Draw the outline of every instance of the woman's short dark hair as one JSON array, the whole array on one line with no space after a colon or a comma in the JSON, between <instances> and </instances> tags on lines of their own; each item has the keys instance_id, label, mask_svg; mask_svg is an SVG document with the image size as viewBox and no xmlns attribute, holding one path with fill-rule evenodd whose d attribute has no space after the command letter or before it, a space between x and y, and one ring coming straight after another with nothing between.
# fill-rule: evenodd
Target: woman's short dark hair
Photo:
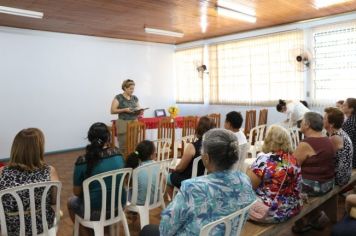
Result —
<instances>
[{"instance_id":1,"label":"woman's short dark hair","mask_svg":"<svg viewBox=\"0 0 356 236\"><path fill-rule=\"evenodd\" d=\"M202 154L208 154L210 160L214 165L217 170L221 171L230 169L238 160L239 156L239 152L238 143L236 135L232 132L228 130L218 128L214 128L206 132L203 137L202 148Z\"/></svg>"},{"instance_id":2,"label":"woman's short dark hair","mask_svg":"<svg viewBox=\"0 0 356 236\"><path fill-rule=\"evenodd\" d=\"M196 134L197 138L202 138L203 135L209 130L216 127L216 125L214 121L210 118L208 116L204 116L199 119L195 132L195 136Z\"/></svg>"},{"instance_id":3,"label":"woman's short dark hair","mask_svg":"<svg viewBox=\"0 0 356 236\"><path fill-rule=\"evenodd\" d=\"M276 106L276 108L278 112L282 112L283 107L287 106L286 105L286 104L285 100L279 99L279 102Z\"/></svg>"},{"instance_id":4,"label":"woman's short dark hair","mask_svg":"<svg viewBox=\"0 0 356 236\"><path fill-rule=\"evenodd\" d=\"M86 148L86 152L85 157L87 164L86 176L89 177L91 176L91 173L95 166L100 160L100 153L102 152L104 145L108 143L110 140L110 133L107 127L104 123L98 122L92 125L89 129L87 137L90 143Z\"/></svg>"},{"instance_id":5,"label":"woman's short dark hair","mask_svg":"<svg viewBox=\"0 0 356 236\"><path fill-rule=\"evenodd\" d=\"M352 115L353 113L353 115L356 114L356 98L347 98L346 101L348 105L348 107L353 109Z\"/></svg>"},{"instance_id":6,"label":"woman's short dark hair","mask_svg":"<svg viewBox=\"0 0 356 236\"><path fill-rule=\"evenodd\" d=\"M340 109L333 107L327 107L329 108L325 108L324 111L327 115L327 117L328 123L333 124L333 127L337 129L339 129L341 128L344 121L344 115L342 111L340 111Z\"/></svg>"},{"instance_id":7,"label":"woman's short dark hair","mask_svg":"<svg viewBox=\"0 0 356 236\"><path fill-rule=\"evenodd\" d=\"M124 81L123 80L122 86L122 90L125 90L125 88L129 88L131 85L135 85L135 82L133 80L129 79L128 79Z\"/></svg>"},{"instance_id":8,"label":"woman's short dark hair","mask_svg":"<svg viewBox=\"0 0 356 236\"><path fill-rule=\"evenodd\" d=\"M240 112L232 111L228 113L227 113L225 121L229 122L234 129L240 129L242 125L243 121L243 118Z\"/></svg>"},{"instance_id":9,"label":"woman's short dark hair","mask_svg":"<svg viewBox=\"0 0 356 236\"><path fill-rule=\"evenodd\" d=\"M139 162L141 161L142 162L150 159L150 158L155 151L155 146L153 142L149 140L143 140L136 146L135 151L128 155L126 163L126 167L131 168L135 168L139 166Z\"/></svg>"}]
</instances>

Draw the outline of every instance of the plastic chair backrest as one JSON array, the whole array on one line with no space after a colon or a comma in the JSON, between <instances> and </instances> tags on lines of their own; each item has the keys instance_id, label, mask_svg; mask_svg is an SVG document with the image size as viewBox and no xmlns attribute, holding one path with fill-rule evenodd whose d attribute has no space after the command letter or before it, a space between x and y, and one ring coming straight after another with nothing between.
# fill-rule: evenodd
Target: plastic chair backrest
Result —
<instances>
[{"instance_id":1,"label":"plastic chair backrest","mask_svg":"<svg viewBox=\"0 0 356 236\"><path fill-rule=\"evenodd\" d=\"M153 142L155 143L157 155L157 161L160 161L168 159L171 157L171 153L172 139L168 138L161 138L163 139L154 140Z\"/></svg>"},{"instance_id":2,"label":"plastic chair backrest","mask_svg":"<svg viewBox=\"0 0 356 236\"><path fill-rule=\"evenodd\" d=\"M202 161L202 158L203 157L199 156L197 157L193 160L192 173L192 178L197 177L198 167L199 162ZM204 175L208 174L207 173L207 170L205 167Z\"/></svg>"},{"instance_id":3,"label":"plastic chair backrest","mask_svg":"<svg viewBox=\"0 0 356 236\"><path fill-rule=\"evenodd\" d=\"M260 144L264 139L265 133L266 135L266 130L267 126L265 125L260 125L255 127L250 130L249 139L249 144L252 145Z\"/></svg>"},{"instance_id":4,"label":"plastic chair backrest","mask_svg":"<svg viewBox=\"0 0 356 236\"><path fill-rule=\"evenodd\" d=\"M236 232L237 230L236 236L240 235L242 227L245 222L245 219L248 214L248 212L250 208L256 201L243 208L231 214L220 219L210 223L202 227L200 231L200 236L208 236L212 229L213 229L220 224L224 224L225 226L225 236L230 236L232 231L234 227L237 227ZM238 221L238 225L232 225L237 223Z\"/></svg>"},{"instance_id":5,"label":"plastic chair backrest","mask_svg":"<svg viewBox=\"0 0 356 236\"><path fill-rule=\"evenodd\" d=\"M288 130L290 135L292 147L293 151L294 150L296 149L300 141L299 136L299 129L297 128L289 128Z\"/></svg>"},{"instance_id":6,"label":"plastic chair backrest","mask_svg":"<svg viewBox=\"0 0 356 236\"><path fill-rule=\"evenodd\" d=\"M48 205L47 199L51 196L52 188L56 188L56 196L55 221L52 228L58 226L60 217L60 198L61 188L62 184L57 181L50 181L46 182L42 182L24 185L15 187L0 191L0 213L1 233L0 235L4 236L8 235L6 223L6 214L4 210L3 201L3 197L6 195L11 196L15 199L18 209L18 213L20 221L19 230L20 235L25 235L25 213L29 211L31 218L31 223L32 235L36 236L39 235L49 235L49 231L47 219L46 215L47 203ZM24 209L24 206L19 192L23 194L24 191L28 191L29 195L30 205L30 209ZM38 234L37 230L36 217L36 212L40 211L41 218L43 227L43 233ZM41 194L41 205L39 209L35 207L35 189L44 189L40 191ZM37 190L36 195L39 191Z\"/></svg>"},{"instance_id":7,"label":"plastic chair backrest","mask_svg":"<svg viewBox=\"0 0 356 236\"><path fill-rule=\"evenodd\" d=\"M165 160L163 161L159 161L143 165L138 167L133 170L132 179L132 192L131 205L136 205L138 197L139 177L141 173L146 173L147 182L145 183L147 191L144 206L150 209L162 205L162 201L164 201L163 196L165 192L166 188L166 184L167 184L165 176L168 173L171 160ZM153 189L153 182L154 184L155 187Z\"/></svg>"},{"instance_id":8,"label":"plastic chair backrest","mask_svg":"<svg viewBox=\"0 0 356 236\"><path fill-rule=\"evenodd\" d=\"M120 213L115 217L115 206L118 206L118 213L123 211L121 200L123 191L124 183L126 177L130 178L132 172L132 168L123 168L125 169L120 169L102 173L91 177L84 180L83 185L83 192L85 205L84 214L84 220L90 221L91 209L91 204L89 187L91 183L99 182L101 189L101 211L100 220L101 222L114 220L116 218L120 217ZM107 178L111 178L111 192L110 213L110 217L106 220L107 212L107 187L104 179L109 179ZM121 182L117 185L117 177L119 177ZM115 204L115 199L118 201ZM118 193L118 195L115 194Z\"/></svg>"},{"instance_id":9,"label":"plastic chair backrest","mask_svg":"<svg viewBox=\"0 0 356 236\"><path fill-rule=\"evenodd\" d=\"M248 154L248 151L250 147L250 145L249 143L245 143L240 145L239 146L239 157L238 161L234 164L233 168L234 170L238 170L242 172L243 172L244 163L246 158Z\"/></svg>"}]
</instances>

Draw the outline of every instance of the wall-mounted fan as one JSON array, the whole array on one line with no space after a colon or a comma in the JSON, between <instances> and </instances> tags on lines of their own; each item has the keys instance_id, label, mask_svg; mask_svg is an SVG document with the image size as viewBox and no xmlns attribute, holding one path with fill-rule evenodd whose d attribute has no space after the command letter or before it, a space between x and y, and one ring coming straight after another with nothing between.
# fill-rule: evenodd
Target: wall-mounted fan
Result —
<instances>
[{"instance_id":1,"label":"wall-mounted fan","mask_svg":"<svg viewBox=\"0 0 356 236\"><path fill-rule=\"evenodd\" d=\"M294 49L291 49L289 52L289 62L293 65L294 65L297 71L302 72L306 71L307 70L311 67L312 59L312 54L307 50L302 49L304 48L298 48Z\"/></svg>"},{"instance_id":2,"label":"wall-mounted fan","mask_svg":"<svg viewBox=\"0 0 356 236\"><path fill-rule=\"evenodd\" d=\"M199 74L199 78L203 78L204 73L207 74L208 74L207 67L204 63L203 65L202 62L195 61L194 64L195 67L198 74Z\"/></svg>"}]
</instances>

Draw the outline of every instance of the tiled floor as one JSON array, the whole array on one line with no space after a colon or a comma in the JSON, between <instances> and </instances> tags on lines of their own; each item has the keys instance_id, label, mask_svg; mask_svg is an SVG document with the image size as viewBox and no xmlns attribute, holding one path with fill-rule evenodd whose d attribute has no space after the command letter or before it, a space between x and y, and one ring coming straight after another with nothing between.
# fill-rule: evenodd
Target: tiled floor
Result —
<instances>
[{"instance_id":1,"label":"tiled floor","mask_svg":"<svg viewBox=\"0 0 356 236\"><path fill-rule=\"evenodd\" d=\"M73 231L73 224L70 219L68 213L66 206L67 200L72 194L72 182L73 168L76 158L84 151L75 151L71 152L62 154L55 154L47 156L45 159L47 163L55 167L59 175L60 180L63 184L62 188L61 199L61 208L63 212L63 216L60 223L58 235L61 236L67 236L72 235ZM125 214L127 215L130 232L131 236L137 236L139 232L140 228L139 219L135 216L129 214ZM331 231L331 224L323 231L316 231L314 230L302 235L306 236L329 236ZM160 216L160 209L151 211L150 217L150 224L159 224ZM340 196L339 205L339 220L343 214L344 204L344 198ZM283 236L294 235L290 229L285 229L278 235ZM124 235L122 229L120 235Z\"/></svg>"}]
</instances>

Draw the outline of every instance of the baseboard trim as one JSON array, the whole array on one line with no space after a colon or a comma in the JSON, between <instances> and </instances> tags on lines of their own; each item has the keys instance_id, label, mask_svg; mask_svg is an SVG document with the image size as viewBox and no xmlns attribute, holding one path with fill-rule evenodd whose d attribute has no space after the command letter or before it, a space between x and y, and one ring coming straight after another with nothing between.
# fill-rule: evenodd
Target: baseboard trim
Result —
<instances>
[{"instance_id":1,"label":"baseboard trim","mask_svg":"<svg viewBox=\"0 0 356 236\"><path fill-rule=\"evenodd\" d=\"M47 152L46 151L45 156L50 155L56 154L60 154L74 151L84 150L85 148L85 146L81 147L66 149L58 150ZM10 159L10 157L3 157L5 158L0 158L0 162L8 162Z\"/></svg>"}]
</instances>

